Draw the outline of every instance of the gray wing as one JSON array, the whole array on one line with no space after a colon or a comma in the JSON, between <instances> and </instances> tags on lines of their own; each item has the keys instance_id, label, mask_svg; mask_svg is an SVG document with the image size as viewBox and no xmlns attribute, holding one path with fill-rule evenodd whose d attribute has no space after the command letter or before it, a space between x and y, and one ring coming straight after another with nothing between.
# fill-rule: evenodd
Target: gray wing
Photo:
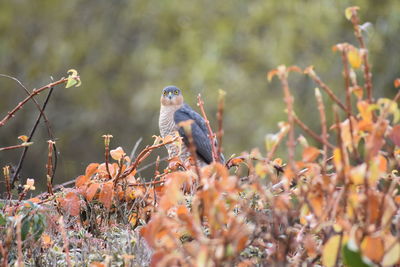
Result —
<instances>
[{"instance_id":1,"label":"gray wing","mask_svg":"<svg viewBox=\"0 0 400 267\"><path fill-rule=\"evenodd\" d=\"M202 160L208 164L213 162L211 145L210 141L208 137L207 128L204 119L196 112L192 108L186 104L185 104L174 113L174 120L177 125L183 121L192 120L195 122L191 125L192 127L192 134L194 142L196 149L197 156ZM179 133L183 138L184 143L188 146L188 139L182 127L179 128Z\"/></svg>"}]
</instances>

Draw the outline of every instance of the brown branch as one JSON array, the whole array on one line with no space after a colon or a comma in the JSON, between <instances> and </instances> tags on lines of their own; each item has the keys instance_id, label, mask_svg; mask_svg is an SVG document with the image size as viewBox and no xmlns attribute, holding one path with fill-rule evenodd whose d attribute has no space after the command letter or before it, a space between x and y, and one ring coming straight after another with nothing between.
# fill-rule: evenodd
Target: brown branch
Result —
<instances>
[{"instance_id":1,"label":"brown branch","mask_svg":"<svg viewBox=\"0 0 400 267\"><path fill-rule=\"evenodd\" d=\"M67 234L65 230L65 228L63 216L61 216L58 222L59 222L60 231L62 236L63 242L63 246L65 253L67 266L70 267L72 266L70 257L69 252L69 244Z\"/></svg>"},{"instance_id":2,"label":"brown branch","mask_svg":"<svg viewBox=\"0 0 400 267\"><path fill-rule=\"evenodd\" d=\"M191 120L187 121L181 122L179 126L184 128L185 134L188 138L188 148L193 159L196 172L199 179L200 180L201 180L200 169L198 165L198 162L196 152L196 146L195 146L193 137L192 133L192 129L191 125L193 122L193 120Z\"/></svg>"},{"instance_id":3,"label":"brown branch","mask_svg":"<svg viewBox=\"0 0 400 267\"><path fill-rule=\"evenodd\" d=\"M204 108L204 103L201 99L201 95L199 93L198 96L198 101L197 105L198 105L201 111L203 117L205 121L208 131L208 136L209 138L212 151L213 162L214 161L218 161L219 157L219 155L217 155L217 153L215 149L214 140L214 135L211 128L209 121L207 118Z\"/></svg>"},{"instance_id":4,"label":"brown branch","mask_svg":"<svg viewBox=\"0 0 400 267\"><path fill-rule=\"evenodd\" d=\"M122 179L126 177L131 174L134 170L136 170L138 166L144 159L148 157L153 150L158 148L172 143L176 141L181 137L178 136L176 136L170 140L166 142L163 142L159 144L150 146L146 146L144 150L142 150L136 158L134 162L127 168L117 180Z\"/></svg>"},{"instance_id":5,"label":"brown branch","mask_svg":"<svg viewBox=\"0 0 400 267\"><path fill-rule=\"evenodd\" d=\"M105 147L105 151L104 156L105 154L105 160L106 170L111 180L112 176L109 169L109 154L110 156L109 150L110 140L113 136L108 134L107 135L103 135Z\"/></svg>"},{"instance_id":6,"label":"brown branch","mask_svg":"<svg viewBox=\"0 0 400 267\"><path fill-rule=\"evenodd\" d=\"M346 111L347 118L349 122L349 128L351 140L352 150L354 156L359 160L359 156L358 151L355 144L354 137L354 130L351 111L352 111L351 100L350 79L348 58L348 44L344 44L341 50L341 57L343 65L344 72L343 72L345 83L346 101L346 105L347 113Z\"/></svg>"},{"instance_id":7,"label":"brown branch","mask_svg":"<svg viewBox=\"0 0 400 267\"><path fill-rule=\"evenodd\" d=\"M17 243L17 265L19 266L23 266L23 261L22 246L21 229L21 224L22 216L20 215L18 216L17 217L17 223L16 227Z\"/></svg>"},{"instance_id":8,"label":"brown branch","mask_svg":"<svg viewBox=\"0 0 400 267\"><path fill-rule=\"evenodd\" d=\"M299 119L295 116L294 117L294 122L298 125L308 134L314 139L324 145L325 145L331 149L333 149L335 148L334 145L333 145L326 140L327 141L325 141L317 134L313 131Z\"/></svg>"},{"instance_id":9,"label":"brown branch","mask_svg":"<svg viewBox=\"0 0 400 267\"><path fill-rule=\"evenodd\" d=\"M291 95L289 87L287 78L288 72L288 70L281 71L281 72L279 76L284 93L284 102L285 100L288 115L289 131L289 136L287 144L288 148L289 164L293 172L297 173L297 168L295 164L294 158L295 154L295 142L294 121L293 102L294 100L292 95Z\"/></svg>"},{"instance_id":10,"label":"brown branch","mask_svg":"<svg viewBox=\"0 0 400 267\"><path fill-rule=\"evenodd\" d=\"M20 148L26 147L32 144L31 142L27 143L29 142L24 142L24 143L17 145L16 145L5 147L0 148L0 151L10 150Z\"/></svg>"},{"instance_id":11,"label":"brown branch","mask_svg":"<svg viewBox=\"0 0 400 267\"><path fill-rule=\"evenodd\" d=\"M12 196L11 192L10 175L10 167L9 165L5 165L7 166L3 167L3 173L5 181L7 194L7 200L11 200L11 196Z\"/></svg>"},{"instance_id":12,"label":"brown branch","mask_svg":"<svg viewBox=\"0 0 400 267\"><path fill-rule=\"evenodd\" d=\"M266 157L267 162L271 161L278 147L285 136L287 135L288 131L283 129L282 128L278 135L278 140L275 142L270 150L269 152L268 150L267 159Z\"/></svg>"},{"instance_id":13,"label":"brown branch","mask_svg":"<svg viewBox=\"0 0 400 267\"><path fill-rule=\"evenodd\" d=\"M54 139L50 124L48 119L44 112L44 109L40 107L39 103L37 101L33 96L32 99L32 100L43 118L47 128L48 134L51 139ZM16 78L5 74L0 74L0 76L10 79L16 82L26 93L29 96L31 93L23 83Z\"/></svg>"},{"instance_id":14,"label":"brown branch","mask_svg":"<svg viewBox=\"0 0 400 267\"><path fill-rule=\"evenodd\" d=\"M165 178L164 180L154 181L150 182L138 183L133 183L127 185L129 186L145 186L154 185L161 184L165 182L166 182Z\"/></svg>"},{"instance_id":15,"label":"brown branch","mask_svg":"<svg viewBox=\"0 0 400 267\"><path fill-rule=\"evenodd\" d=\"M46 165L47 173L47 185L48 193L51 195L53 195L52 183L53 173L53 164L52 166L53 160L53 150L55 142L51 140L49 140L48 143L48 160Z\"/></svg>"},{"instance_id":16,"label":"brown branch","mask_svg":"<svg viewBox=\"0 0 400 267\"><path fill-rule=\"evenodd\" d=\"M358 8L352 8L352 12L351 21L353 25L354 31L355 36L359 43L362 50L361 52L363 60L363 67L365 87L367 92L367 98L369 103L372 103L373 99L372 98L372 77L371 68L369 64L368 57L368 51L366 48L364 40L361 32L360 25L359 26L360 20L358 16L357 9Z\"/></svg>"},{"instance_id":17,"label":"brown branch","mask_svg":"<svg viewBox=\"0 0 400 267\"><path fill-rule=\"evenodd\" d=\"M31 130L27 141L30 142L36 130L45 109L51 96L54 89L54 87L51 87L43 104L41 110L42 111L38 116L36 120L34 125ZM18 175L21 169L26 155L29 147L25 147L20 157L17 168L16 169L13 176L11 186L14 187L16 179L18 178ZM53 177L54 175L56 170L58 155L57 157L57 152L55 144L54 145L54 151L55 151L54 156L54 160ZM50 138L54 139L51 129L48 129Z\"/></svg>"},{"instance_id":18,"label":"brown branch","mask_svg":"<svg viewBox=\"0 0 400 267\"><path fill-rule=\"evenodd\" d=\"M18 104L15 108L8 112L8 113L0 122L0 127L4 126L7 121L12 117L14 117L15 113L22 108L23 105L36 95L40 94L41 92L45 90L53 87L60 84L67 82L71 78L62 78L62 79L44 86L38 89L34 89L30 95L28 96ZM79 79L79 77L77 76L73 78Z\"/></svg>"},{"instance_id":19,"label":"brown branch","mask_svg":"<svg viewBox=\"0 0 400 267\"><path fill-rule=\"evenodd\" d=\"M225 102L225 98L226 92L222 90L219 90L218 105L217 117L218 125L217 139L218 141L217 156L220 161L223 159L221 159L222 151L222 140L224 132L223 129L223 117Z\"/></svg>"},{"instance_id":20,"label":"brown branch","mask_svg":"<svg viewBox=\"0 0 400 267\"><path fill-rule=\"evenodd\" d=\"M327 126L326 120L325 107L323 101L322 96L318 88L316 88L315 93L315 95L320 116L321 124L321 132L322 132L321 136L323 147L323 154L322 173L326 175L327 157L328 149L327 145L328 141Z\"/></svg>"},{"instance_id":21,"label":"brown branch","mask_svg":"<svg viewBox=\"0 0 400 267\"><path fill-rule=\"evenodd\" d=\"M306 74L312 79L313 79L316 84L325 91L332 100L343 110L347 113L349 113L349 111L351 115L351 111L347 110L346 106L340 101L340 100L333 92L329 87L329 86L325 84L315 72L312 67L308 67L305 71L305 75Z\"/></svg>"}]
</instances>

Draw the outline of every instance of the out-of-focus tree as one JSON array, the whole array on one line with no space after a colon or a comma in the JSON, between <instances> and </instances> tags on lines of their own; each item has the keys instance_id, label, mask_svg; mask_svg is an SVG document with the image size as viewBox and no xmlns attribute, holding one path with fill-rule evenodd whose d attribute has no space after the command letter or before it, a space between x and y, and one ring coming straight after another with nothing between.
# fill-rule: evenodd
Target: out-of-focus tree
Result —
<instances>
[{"instance_id":1,"label":"out-of-focus tree","mask_svg":"<svg viewBox=\"0 0 400 267\"><path fill-rule=\"evenodd\" d=\"M164 86L173 84L183 89L186 101L194 107L197 93L202 93L210 119L215 117L217 89L227 90L224 146L227 156L262 144L266 133L276 131L276 123L286 115L277 82L267 83L266 72L280 64L306 66L313 64L320 75L337 91L343 90L340 68L340 59L328 48L339 39L355 43L348 24L339 16L348 5L361 6L363 20L372 22L372 27L364 27L374 73L374 86L389 96L393 96L392 85L387 83L395 78L400 68L400 61L391 55L400 54L400 4L399 0L375 1L371 0L339 1L321 0L299 1L259 1L163 1L147 0L125 1L84 1L80 0L60 1L47 0L39 1L17 0L0 2L0 73L15 76L31 89L49 83L51 75L56 78L66 75L67 69L74 68L80 72L82 87L65 89L57 88L46 112L53 126L60 154L56 183L74 178L91 161L98 161L103 157L101 134L108 133L115 135L112 144L124 146L127 151L141 136L145 143L151 142L150 137L158 132L159 95ZM301 105L295 107L297 113L312 127L317 116L313 94L315 85L301 75L291 80L295 96ZM46 148L46 132L44 128L36 134L22 173L22 177L45 177ZM0 132L1 145L13 144L19 134L27 134L38 112L33 104L28 104ZM25 94L12 81L2 78L0 82L0 113L4 116ZM0 153L0 164L17 163L20 151Z\"/></svg>"}]
</instances>

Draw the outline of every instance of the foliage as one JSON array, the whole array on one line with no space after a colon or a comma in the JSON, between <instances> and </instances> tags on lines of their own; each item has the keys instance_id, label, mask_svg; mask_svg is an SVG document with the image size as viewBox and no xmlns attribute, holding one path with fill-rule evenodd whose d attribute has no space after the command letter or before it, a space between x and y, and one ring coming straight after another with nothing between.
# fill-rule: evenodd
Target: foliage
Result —
<instances>
[{"instance_id":1,"label":"foliage","mask_svg":"<svg viewBox=\"0 0 400 267\"><path fill-rule=\"evenodd\" d=\"M276 76L281 83L288 120L279 124L279 133L267 135L265 142L267 152L265 156L258 148L231 158L224 164L217 161L200 168L194 163L170 159L170 165L160 172L158 158L151 181L145 181L137 175L139 166L153 151L168 144L182 145L179 136L155 137L154 143L146 147L132 160L121 147L110 150L111 135L104 135L105 163L89 163L84 174L77 177L73 188L62 188L57 192L48 181L48 192L22 202L29 190L34 190L34 180L29 178L14 202L8 185L8 197L0 214L0 256L4 266L10 263L60 264L70 266L79 263L95 266L121 265L186 266L322 265L327 266L392 266L400 263L400 177L398 170L400 163L400 110L398 106L400 91L393 99L382 97L374 100L370 55L365 45L358 15L359 7L351 7L345 10L345 16L351 23L359 46L342 43L335 45L332 50L340 56L343 66L345 103L318 75L312 66L305 68L281 65L267 74L269 81ZM320 117L320 135L308 127L295 112L294 98L287 78L296 73L303 73L320 87L315 89L315 111ZM324 92L333 104L333 125L328 125L326 106L328 102L321 97ZM286 138L287 159L276 157L276 150ZM48 178L51 174L52 142L49 148ZM5 167L4 174L7 186L10 179L9 168ZM296 124L309 139L295 131ZM398 89L400 82L396 78L393 86ZM222 128L217 135L222 142ZM200 110L205 114L199 97ZM210 128L210 141L214 138ZM321 146L311 144L312 139ZM221 99L220 108L225 107ZM219 111L221 121L223 112Z\"/></svg>"},{"instance_id":2,"label":"foliage","mask_svg":"<svg viewBox=\"0 0 400 267\"><path fill-rule=\"evenodd\" d=\"M138 138L143 137L143 144L150 144L152 135L157 133L160 89L172 83L182 89L187 103L194 106L198 92L205 96L206 110L215 113L215 102L219 87L227 91L225 126L226 156L261 145L265 134L274 131L277 123L285 118L278 82L266 83L264 72L282 63L289 65L296 64L303 68L311 64L316 66L324 79L338 95L342 86L339 57L331 53L330 46L339 40L350 40L349 24L343 23L343 9L350 5L359 5L363 11L363 20L370 23L365 25L364 37L373 63L375 91L376 95L393 96L396 92L390 85L400 69L400 62L394 55L400 54L400 2L396 0L343 0L339 1L325 0L259 0L247 1L237 0L214 3L207 0L188 2L173 0L160 4L158 0L123 0L117 1L99 0L41 1L18 0L14 1L0 1L0 72L15 76L30 89L49 83L51 77L60 77L70 68L77 68L84 79L80 88L55 92L47 110L60 155L55 179L55 183L64 183L81 171L83 165L102 160L101 147L97 145L99 136L107 131L115 134L114 142L130 151ZM310 80L300 76L293 76L292 80L296 87L293 93L297 100L294 104L299 117L313 129L318 129L318 115L313 110L313 92ZM29 148L29 158L21 172L26 176L38 177L43 175L42 165L47 147L44 141L49 138L45 128L39 127L33 139L36 145ZM1 133L1 146L13 145L15 137L29 132L35 107L29 103L24 108L24 113L16 117ZM5 114L24 94L10 80L0 78L0 114ZM18 162L19 154L16 150L0 154L0 165ZM46 178L37 181L37 193L46 188ZM284 150L279 148L277 152L282 158ZM244 129L252 129L251 138ZM42 100L46 95L40 95L37 100ZM148 178L152 172L143 172ZM150 164L156 157L147 159Z\"/></svg>"}]
</instances>

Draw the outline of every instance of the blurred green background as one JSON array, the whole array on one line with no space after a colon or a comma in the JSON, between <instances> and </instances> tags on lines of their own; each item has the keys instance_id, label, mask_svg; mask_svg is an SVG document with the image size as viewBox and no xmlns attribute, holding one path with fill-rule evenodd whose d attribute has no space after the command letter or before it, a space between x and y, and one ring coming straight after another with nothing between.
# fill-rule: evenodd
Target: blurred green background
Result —
<instances>
[{"instance_id":1,"label":"blurred green background","mask_svg":"<svg viewBox=\"0 0 400 267\"><path fill-rule=\"evenodd\" d=\"M226 156L256 147L264 148L264 135L278 130L277 122L286 118L279 81L267 82L266 73L280 64L305 66L314 65L321 78L343 97L343 82L341 78L341 59L331 49L334 44L345 41L356 44L351 25L344 17L344 9L355 4L361 7L360 14L363 22L372 22L372 27L365 33L374 73L375 96L394 96L393 79L399 75L400 29L400 0L377 1L373 0L338 1L326 0L296 1L292 0L218 1L176 1L136 0L132 1L86 0L53 1L12 0L0 2L0 73L15 76L29 88L37 88L63 76L69 68L77 69L81 75L82 87L66 89L57 86L46 111L56 137L60 154L55 184L70 180L83 172L89 162L103 162L103 133L113 134L111 148L122 146L128 154L138 139L143 136L141 147L152 142L151 136L158 133L159 96L163 87L172 84L182 88L187 103L195 107L196 95L202 93L208 115L214 126L218 89L224 89L227 93L224 123L225 129L224 149ZM290 81L296 100L295 110L312 129L318 130L314 93L315 85L303 75L293 74ZM21 175L22 179L33 177L39 183L45 180L48 135L42 123L33 139L35 143L29 150ZM18 143L17 136L29 133L38 113L32 102L28 104L0 130L0 147ZM11 80L0 78L0 113L3 118L26 94ZM17 164L21 150L0 152L0 165ZM37 98L43 102L46 92ZM165 155L163 150L156 153Z\"/></svg>"}]
</instances>

